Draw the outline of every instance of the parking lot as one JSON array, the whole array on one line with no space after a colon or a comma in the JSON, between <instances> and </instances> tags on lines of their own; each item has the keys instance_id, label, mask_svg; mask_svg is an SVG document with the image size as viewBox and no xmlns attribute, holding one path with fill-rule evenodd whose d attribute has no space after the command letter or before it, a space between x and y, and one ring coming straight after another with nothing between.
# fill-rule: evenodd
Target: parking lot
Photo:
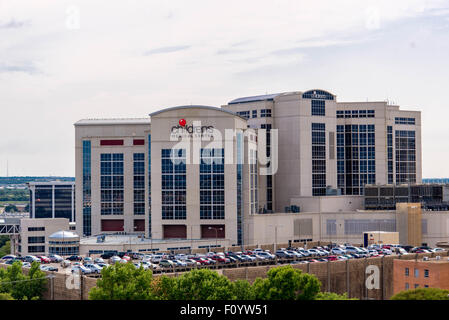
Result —
<instances>
[{"instance_id":1,"label":"parking lot","mask_svg":"<svg viewBox=\"0 0 449 320\"><path fill-rule=\"evenodd\" d=\"M38 261L42 270L61 273L69 273L78 272L90 277L100 277L101 269L115 263L133 263L136 268L141 267L152 270L154 274L181 272L197 268L207 268L214 269L247 267L265 265L273 265L319 263L331 261L342 261L352 259L379 257L387 255L398 255L414 253L445 251L440 248L416 247L393 245L387 245L371 246L367 248L355 247L347 244L331 246L315 247L310 249L298 248L281 248L272 253L268 250L257 249L240 252L209 252L205 254L173 254L160 252L152 254L134 253L130 252L114 253L84 257L79 256L63 257L53 255L37 257L33 256L19 257L7 256L2 258L1 263L10 264L17 260L23 261L25 267L29 267L31 261Z\"/></svg>"}]
</instances>

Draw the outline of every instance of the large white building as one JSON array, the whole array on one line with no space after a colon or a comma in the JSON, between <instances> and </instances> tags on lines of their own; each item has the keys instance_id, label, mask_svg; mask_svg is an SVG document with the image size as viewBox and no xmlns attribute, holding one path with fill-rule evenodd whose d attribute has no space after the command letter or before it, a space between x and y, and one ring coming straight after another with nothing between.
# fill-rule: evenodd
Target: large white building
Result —
<instances>
[{"instance_id":1,"label":"large white building","mask_svg":"<svg viewBox=\"0 0 449 320\"><path fill-rule=\"evenodd\" d=\"M249 244L268 235L272 242L279 223L293 227L299 212L323 212L320 199L327 198L327 207L335 212L360 209L363 205L362 195L364 184L421 183L421 125L420 112L402 110L385 102L337 102L335 95L322 90L312 90L236 99L220 108L201 106L185 106L169 108L150 114L150 118L138 119L81 120L76 123L76 221L77 233L84 236L121 232L142 234L148 239L186 239L186 245L196 240L220 241L227 245ZM261 169L267 167L256 160L265 151L269 157L277 154L277 160L271 159L271 168L278 166L273 175L262 174ZM278 133L277 141L267 132L267 145L262 145L263 138L259 129ZM282 214L291 217L287 223Z\"/></svg>"}]
</instances>

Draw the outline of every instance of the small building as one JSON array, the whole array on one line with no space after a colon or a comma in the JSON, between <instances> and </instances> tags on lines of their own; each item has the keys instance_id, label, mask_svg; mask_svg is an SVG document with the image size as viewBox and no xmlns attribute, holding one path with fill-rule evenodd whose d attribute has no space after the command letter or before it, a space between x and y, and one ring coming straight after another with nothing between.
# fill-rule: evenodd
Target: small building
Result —
<instances>
[{"instance_id":1,"label":"small building","mask_svg":"<svg viewBox=\"0 0 449 320\"><path fill-rule=\"evenodd\" d=\"M363 233L364 245L364 247L366 247L373 244L399 244L399 232L395 232L375 231L368 231Z\"/></svg>"},{"instance_id":2,"label":"small building","mask_svg":"<svg viewBox=\"0 0 449 320\"><path fill-rule=\"evenodd\" d=\"M20 226L20 233L18 238L11 242L11 252L14 254L20 254L21 256L32 255L44 255L49 253L49 237L59 230L69 230L69 220L64 218L44 219L38 219L24 218L17 221Z\"/></svg>"},{"instance_id":3,"label":"small building","mask_svg":"<svg viewBox=\"0 0 449 320\"><path fill-rule=\"evenodd\" d=\"M80 237L76 233L69 231L58 231L48 236L48 242L49 254L56 254L62 256L74 255L78 255L80 251Z\"/></svg>"},{"instance_id":4,"label":"small building","mask_svg":"<svg viewBox=\"0 0 449 320\"><path fill-rule=\"evenodd\" d=\"M75 221L75 181L53 181L49 182L31 182L27 184L30 191L30 218L67 218L71 222Z\"/></svg>"},{"instance_id":5,"label":"small building","mask_svg":"<svg viewBox=\"0 0 449 320\"><path fill-rule=\"evenodd\" d=\"M437 256L436 258L426 258L418 260L409 260L395 259L393 267L393 293L396 294L404 290L429 287L449 290L449 257L441 257Z\"/></svg>"}]
</instances>

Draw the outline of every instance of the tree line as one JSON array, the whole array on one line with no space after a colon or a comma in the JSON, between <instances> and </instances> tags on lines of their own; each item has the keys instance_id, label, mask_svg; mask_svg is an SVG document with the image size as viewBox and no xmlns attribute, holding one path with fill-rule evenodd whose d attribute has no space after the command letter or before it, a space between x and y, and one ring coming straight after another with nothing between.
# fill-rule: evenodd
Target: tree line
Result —
<instances>
[{"instance_id":1,"label":"tree line","mask_svg":"<svg viewBox=\"0 0 449 320\"><path fill-rule=\"evenodd\" d=\"M42 296L46 289L46 274L40 270L40 264L36 262L33 262L27 274L24 273L22 269L22 264L20 261L16 261L6 269L0 269L0 300L37 300L42 298Z\"/></svg>"},{"instance_id":2,"label":"tree line","mask_svg":"<svg viewBox=\"0 0 449 320\"><path fill-rule=\"evenodd\" d=\"M321 293L321 282L313 275L305 273L290 266L283 266L270 269L265 279L259 278L252 284L245 280L230 281L226 276L220 275L215 271L208 269L195 269L176 277L170 277L165 275L158 277L153 277L151 270L146 270L142 268L136 268L132 263L122 264L117 263L102 270L101 277L97 282L97 286L91 289L89 293L89 299L94 300L358 300L348 298L346 294L340 295L333 293Z\"/></svg>"}]
</instances>

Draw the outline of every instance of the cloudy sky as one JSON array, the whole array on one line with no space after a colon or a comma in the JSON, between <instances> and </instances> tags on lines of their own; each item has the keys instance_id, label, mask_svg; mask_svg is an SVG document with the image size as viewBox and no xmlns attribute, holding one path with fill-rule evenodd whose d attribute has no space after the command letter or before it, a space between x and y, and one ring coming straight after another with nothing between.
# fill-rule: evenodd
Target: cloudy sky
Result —
<instances>
[{"instance_id":1,"label":"cloudy sky","mask_svg":"<svg viewBox=\"0 0 449 320\"><path fill-rule=\"evenodd\" d=\"M313 88L322 88L336 94L339 101L391 100L405 109L422 110L423 140L423 177L449 177L449 111L447 103L449 91L449 1L402 0L374 1L230 0L110 1L44 1L0 0L0 176L6 175L6 164L8 159L10 175L61 175L74 176L74 122L83 118L142 117L153 111L176 105L197 104L220 106L237 97L287 91L301 91Z\"/></svg>"}]
</instances>

